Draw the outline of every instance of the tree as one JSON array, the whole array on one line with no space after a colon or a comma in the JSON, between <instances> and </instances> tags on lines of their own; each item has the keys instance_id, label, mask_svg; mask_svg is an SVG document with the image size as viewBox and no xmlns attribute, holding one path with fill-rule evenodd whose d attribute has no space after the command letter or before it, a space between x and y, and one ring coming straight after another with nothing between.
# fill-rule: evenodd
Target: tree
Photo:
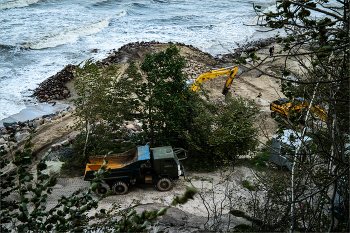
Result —
<instances>
[{"instance_id":1,"label":"tree","mask_svg":"<svg viewBox=\"0 0 350 233\"><path fill-rule=\"evenodd\" d=\"M275 40L283 46L282 50L274 56L274 59L284 59L284 67L278 67L284 71L279 75L270 74L259 68L271 58L264 58L254 66L248 63L245 65L251 69L258 69L263 73L282 81L282 89L290 102L294 102L297 97L304 97L310 106L318 105L326 112L327 120L323 122L312 117L311 106L303 112L306 116L305 124L301 131L298 124L283 125L279 132L286 128L293 129L302 145L288 150L291 155L292 171L284 175L285 179L273 180L272 172L268 175L260 174L260 183L267 195L266 202L260 204L260 208L274 202L280 207L280 216L286 216L282 221L287 221L288 225L280 226L279 230L288 230L292 232L296 229L304 231L349 231L349 195L340 189L349 183L349 149L346 145L349 141L349 71L350 59L349 26L349 1L306 0L298 1L285 0L276 2L276 12L260 13L260 6L255 6L257 13L262 17L261 26L285 29L287 36L283 38L277 35ZM302 151L306 136L311 137L313 141L312 147L308 147L307 153ZM287 66L290 59L298 63L299 69ZM266 227L268 222L263 222ZM291 141L296 139L291 137ZM341 214L338 209L342 209Z\"/></svg>"},{"instance_id":2,"label":"tree","mask_svg":"<svg viewBox=\"0 0 350 233\"><path fill-rule=\"evenodd\" d=\"M253 125L255 122L255 117L260 111L260 110L253 100L245 100L241 97L234 97L227 100L226 103L223 114L219 115L216 120L215 129L209 141L210 145L213 147L214 159L221 161L226 161L231 160L234 164L239 155L244 155L247 151L254 150L258 144L254 137L258 131Z\"/></svg>"},{"instance_id":3,"label":"tree","mask_svg":"<svg viewBox=\"0 0 350 233\"><path fill-rule=\"evenodd\" d=\"M136 101L132 96L141 77L137 70L135 62L131 62L123 75L119 74L119 67L113 64L106 67L102 67L99 62L88 59L84 64L80 64L76 67L75 80L74 86L78 95L73 101L76 107L75 115L78 117L75 126L78 130L83 130L74 146L73 164L84 166L89 155L95 155L94 153L104 154L110 151L115 151L115 144L111 143L111 139L120 137L120 135L113 133L117 131L124 120L131 119L131 114L135 107ZM86 141L82 144L82 140Z\"/></svg>"},{"instance_id":4,"label":"tree","mask_svg":"<svg viewBox=\"0 0 350 233\"><path fill-rule=\"evenodd\" d=\"M141 65L141 70L146 73L146 82L142 83L137 92L138 97L141 104L141 110L149 126L149 134L151 142L151 148L155 145L177 145L178 139L186 125L189 118L189 106L188 102L191 94L186 84L186 77L182 70L185 66L185 62L184 57L179 56L179 50L176 46L172 45L164 51L153 54L148 53L144 61Z\"/></svg>"}]
</instances>

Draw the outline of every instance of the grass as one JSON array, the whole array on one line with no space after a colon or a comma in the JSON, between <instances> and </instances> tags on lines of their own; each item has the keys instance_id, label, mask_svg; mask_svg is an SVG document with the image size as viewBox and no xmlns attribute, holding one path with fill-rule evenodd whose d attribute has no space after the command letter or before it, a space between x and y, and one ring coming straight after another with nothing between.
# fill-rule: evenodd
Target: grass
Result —
<instances>
[{"instance_id":1,"label":"grass","mask_svg":"<svg viewBox=\"0 0 350 233\"><path fill-rule=\"evenodd\" d=\"M242 186L243 184L243 188L244 187L251 191L255 191L256 189L257 188L248 181L247 180L243 181Z\"/></svg>"},{"instance_id":2,"label":"grass","mask_svg":"<svg viewBox=\"0 0 350 233\"><path fill-rule=\"evenodd\" d=\"M259 171L265 171L267 168L267 162L269 161L270 155L270 150L266 150L257 154L255 157L251 158L244 158L238 159L238 160L235 165L236 166L248 166L256 169Z\"/></svg>"}]
</instances>

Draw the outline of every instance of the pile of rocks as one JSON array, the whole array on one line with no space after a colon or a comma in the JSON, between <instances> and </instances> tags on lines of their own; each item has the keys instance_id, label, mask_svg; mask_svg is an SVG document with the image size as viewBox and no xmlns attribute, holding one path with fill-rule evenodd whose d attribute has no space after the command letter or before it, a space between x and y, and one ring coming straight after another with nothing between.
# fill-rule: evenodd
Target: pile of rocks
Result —
<instances>
[{"instance_id":1,"label":"pile of rocks","mask_svg":"<svg viewBox=\"0 0 350 233\"><path fill-rule=\"evenodd\" d=\"M268 46L271 44L276 42L275 38L271 37L271 38L257 40L255 41L251 41L245 44L241 45L237 43L238 48L234 49L234 51L233 53L223 54L218 54L216 57L222 60L222 62L229 62L233 60L233 59L237 59L241 56L243 52L247 54L248 54L251 52L256 51L260 49Z\"/></svg>"},{"instance_id":2,"label":"pile of rocks","mask_svg":"<svg viewBox=\"0 0 350 233\"><path fill-rule=\"evenodd\" d=\"M49 152L47 156L46 155L46 160L49 161L59 160L60 159L71 158L73 153L70 148L71 147L61 147L60 149L56 150L49 150Z\"/></svg>"},{"instance_id":3,"label":"pile of rocks","mask_svg":"<svg viewBox=\"0 0 350 233\"><path fill-rule=\"evenodd\" d=\"M188 79L194 81L196 80L198 76L202 74L210 71L210 68L207 66L201 63L199 63L194 60L193 60L186 58L186 66L184 70L184 72L188 75Z\"/></svg>"},{"instance_id":4,"label":"pile of rocks","mask_svg":"<svg viewBox=\"0 0 350 233\"><path fill-rule=\"evenodd\" d=\"M75 66L73 65L67 65L65 68L56 74L50 77L44 81L35 89L33 95L31 96L35 96L39 101L40 102L46 102L54 100L59 100L66 99L70 97L70 92L66 86L65 85L68 81L72 80L74 77Z\"/></svg>"},{"instance_id":5,"label":"pile of rocks","mask_svg":"<svg viewBox=\"0 0 350 233\"><path fill-rule=\"evenodd\" d=\"M13 148L16 144L25 139L41 125L48 123L59 118L63 117L73 110L70 106L65 109L60 111L58 111L54 114L44 115L31 120L27 120L22 122L10 121L4 121L3 123L4 127L0 127L0 146L4 145L4 149Z\"/></svg>"},{"instance_id":6,"label":"pile of rocks","mask_svg":"<svg viewBox=\"0 0 350 233\"><path fill-rule=\"evenodd\" d=\"M124 61L125 59L125 55L131 51L140 48L152 48L153 45L168 44L172 42L166 43L162 43L158 41L154 41L146 42L143 41L139 42L132 42L124 45L117 50L112 50L110 55L106 58L101 61L101 64L105 66L113 63L117 64ZM218 63L220 59L214 57L210 54L206 52L204 52L199 49L198 48L191 45L187 45L183 43L176 42L174 45L185 47L187 47L194 51L198 53L201 58L205 60L213 60L213 65Z\"/></svg>"}]
</instances>

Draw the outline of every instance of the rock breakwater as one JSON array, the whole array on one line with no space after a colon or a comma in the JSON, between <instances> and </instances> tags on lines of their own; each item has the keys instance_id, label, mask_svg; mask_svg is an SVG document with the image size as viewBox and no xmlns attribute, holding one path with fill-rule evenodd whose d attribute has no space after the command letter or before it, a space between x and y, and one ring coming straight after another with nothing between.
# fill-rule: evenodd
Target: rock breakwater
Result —
<instances>
[{"instance_id":1,"label":"rock breakwater","mask_svg":"<svg viewBox=\"0 0 350 233\"><path fill-rule=\"evenodd\" d=\"M74 79L74 75L75 67L74 65L69 64L62 70L56 74L50 77L44 81L34 90L33 95L35 97L40 101L38 102L47 102L57 100L61 100L66 99L70 97L70 92L66 86L67 82Z\"/></svg>"},{"instance_id":2,"label":"rock breakwater","mask_svg":"<svg viewBox=\"0 0 350 233\"><path fill-rule=\"evenodd\" d=\"M65 116L71 113L73 109L71 107L67 107L67 108L57 112L53 114L43 115L43 116L21 122L11 121L4 121L3 123L4 127L0 127L0 147L3 146L3 149L6 150L15 148L18 143L28 138L30 134L36 132L39 126L49 123Z\"/></svg>"}]
</instances>

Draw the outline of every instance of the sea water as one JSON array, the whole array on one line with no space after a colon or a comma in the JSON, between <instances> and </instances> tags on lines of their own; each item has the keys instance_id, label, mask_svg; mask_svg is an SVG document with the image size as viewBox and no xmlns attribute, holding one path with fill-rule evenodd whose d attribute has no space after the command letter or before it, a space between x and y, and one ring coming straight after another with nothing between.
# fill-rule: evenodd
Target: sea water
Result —
<instances>
[{"instance_id":1,"label":"sea water","mask_svg":"<svg viewBox=\"0 0 350 233\"><path fill-rule=\"evenodd\" d=\"M230 53L238 44L250 39L257 28L248 25L256 23L256 15L253 9L253 4L261 5L264 10L274 7L275 1L270 0L145 0L12 0L0 0L1 17L0 22L1 35L0 40L0 120L18 112L34 100L30 96L39 83L58 72L68 64L77 64L89 58L100 59L107 57L110 51L130 42L142 41L179 42L194 46L213 55L226 53Z\"/></svg>"}]
</instances>

